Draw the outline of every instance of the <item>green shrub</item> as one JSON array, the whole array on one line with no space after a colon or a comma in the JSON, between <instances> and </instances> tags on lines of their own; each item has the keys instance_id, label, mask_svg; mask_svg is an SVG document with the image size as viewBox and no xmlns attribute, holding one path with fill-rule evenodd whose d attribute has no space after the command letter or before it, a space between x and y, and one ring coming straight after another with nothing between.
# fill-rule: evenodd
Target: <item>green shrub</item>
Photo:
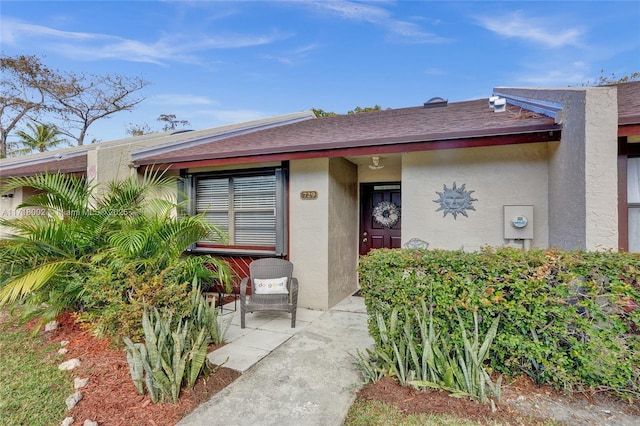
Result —
<instances>
[{"instance_id":1,"label":"green shrub","mask_svg":"<svg viewBox=\"0 0 640 426\"><path fill-rule=\"evenodd\" d=\"M566 252L558 250L534 250L524 251L506 248L475 253L438 250L376 250L361 259L359 270L362 291L369 314L369 329L375 340L381 338L376 314L380 313L388 322L394 309L398 310L398 324L400 328L415 315L412 310L405 311L405 307L433 303L434 324L441 329L450 330L453 341L462 342L462 336L454 308L478 313L480 333L486 334L492 323L483 319L503 317L489 356L492 369L511 375L527 372L540 382L548 381L555 386L571 390L592 387L599 387L637 393L640 389L640 341L637 331L640 324L640 311L637 307L640 300L640 256L626 253L612 253ZM475 327L468 315L463 324L467 330Z\"/></svg>"},{"instance_id":2,"label":"green shrub","mask_svg":"<svg viewBox=\"0 0 640 426\"><path fill-rule=\"evenodd\" d=\"M190 314L185 317L174 317L173 312L167 309L161 314L157 308L145 309L142 318L142 327L144 334L144 343L135 343L128 337L123 338L125 344L130 374L138 393L144 394L145 388L154 403L170 399L173 403L177 402L182 388L193 389L198 378L203 374L208 375L211 371L211 367L206 357L208 345L212 343L218 344L222 342L230 321L225 322L218 320L218 309L214 306L209 306L202 296L195 277L189 300L191 305Z\"/></svg>"},{"instance_id":3,"label":"green shrub","mask_svg":"<svg viewBox=\"0 0 640 426\"><path fill-rule=\"evenodd\" d=\"M139 272L129 264L125 263L119 270L112 265L94 270L94 274L90 275L85 283L82 298L84 303L83 311L78 318L89 325L94 334L100 336L107 335L115 337L125 335L136 337L140 337L142 333L141 320L144 310L150 307L154 307L160 310L168 307L176 317L186 317L190 308L189 294L190 284L186 282L177 282L166 279L166 275L170 272L170 268L160 271L151 271Z\"/></svg>"},{"instance_id":4,"label":"green shrub","mask_svg":"<svg viewBox=\"0 0 640 426\"><path fill-rule=\"evenodd\" d=\"M100 263L87 272L81 297L82 304L80 319L88 324L97 336L107 335L117 337L124 335L138 337L142 336L141 318L145 308L154 307L160 309L169 308L176 317L186 317L191 314L192 302L189 298L189 291L199 282L211 282L215 279L227 286L230 268L226 262L207 256L182 256L161 270L150 265L140 265L139 262L114 258Z\"/></svg>"}]
</instances>

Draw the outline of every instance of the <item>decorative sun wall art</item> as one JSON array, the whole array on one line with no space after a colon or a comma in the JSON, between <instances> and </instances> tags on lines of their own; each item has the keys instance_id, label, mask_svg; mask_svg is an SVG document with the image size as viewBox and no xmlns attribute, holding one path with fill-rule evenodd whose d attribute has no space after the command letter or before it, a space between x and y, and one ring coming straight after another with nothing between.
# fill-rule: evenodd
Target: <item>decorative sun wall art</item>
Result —
<instances>
[{"instance_id":1,"label":"decorative sun wall art","mask_svg":"<svg viewBox=\"0 0 640 426\"><path fill-rule=\"evenodd\" d=\"M384 227L392 228L398 221L400 217L400 209L397 205L392 202L386 201L382 201L376 205L373 210L373 217L376 222Z\"/></svg>"},{"instance_id":2,"label":"decorative sun wall art","mask_svg":"<svg viewBox=\"0 0 640 426\"><path fill-rule=\"evenodd\" d=\"M458 189L454 181L452 188L447 188L447 186L443 184L443 192L436 191L440 198L432 201L440 204L440 207L435 212L443 210L443 218L449 213L456 219L458 214L468 217L466 210L476 210L472 205L472 201L477 201L477 199L471 197L471 193L476 191L465 191L465 183Z\"/></svg>"}]
</instances>

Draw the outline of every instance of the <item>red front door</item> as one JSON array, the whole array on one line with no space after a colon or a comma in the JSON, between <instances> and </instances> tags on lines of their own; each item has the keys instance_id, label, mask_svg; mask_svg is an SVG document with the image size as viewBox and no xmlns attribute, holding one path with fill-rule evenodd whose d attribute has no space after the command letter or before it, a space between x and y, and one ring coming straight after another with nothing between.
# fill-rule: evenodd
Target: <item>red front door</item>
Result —
<instances>
[{"instance_id":1,"label":"red front door","mask_svg":"<svg viewBox=\"0 0 640 426\"><path fill-rule=\"evenodd\" d=\"M386 248L401 248L401 188L400 183L382 183L370 184L361 184L360 191L361 208L360 221L360 255L367 254L371 249Z\"/></svg>"}]
</instances>

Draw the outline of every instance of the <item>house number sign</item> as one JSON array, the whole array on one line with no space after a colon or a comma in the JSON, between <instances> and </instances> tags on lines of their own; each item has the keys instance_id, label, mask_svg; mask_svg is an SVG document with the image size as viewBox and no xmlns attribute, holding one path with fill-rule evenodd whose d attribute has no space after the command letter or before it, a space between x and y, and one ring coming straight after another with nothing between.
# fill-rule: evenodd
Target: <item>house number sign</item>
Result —
<instances>
[{"instance_id":1,"label":"house number sign","mask_svg":"<svg viewBox=\"0 0 640 426\"><path fill-rule=\"evenodd\" d=\"M316 200L318 197L318 192L316 191L301 191L300 194L300 198L303 200Z\"/></svg>"}]
</instances>

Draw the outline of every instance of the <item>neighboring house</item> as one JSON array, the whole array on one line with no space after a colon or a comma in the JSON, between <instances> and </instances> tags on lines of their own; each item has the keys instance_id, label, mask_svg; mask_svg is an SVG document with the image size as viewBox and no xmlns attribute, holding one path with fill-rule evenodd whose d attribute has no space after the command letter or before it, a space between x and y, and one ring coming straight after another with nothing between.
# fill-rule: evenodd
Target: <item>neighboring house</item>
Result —
<instances>
[{"instance_id":1,"label":"neighboring house","mask_svg":"<svg viewBox=\"0 0 640 426\"><path fill-rule=\"evenodd\" d=\"M132 148L129 161L140 172L148 167L169 167L183 177L191 213L204 213L211 222L227 230L230 242L201 241L191 251L226 256L241 272L254 257L281 256L293 261L300 284L299 306L327 309L357 289L357 258L374 248L430 244L430 248L476 250L483 246L552 247L568 249L640 251L640 81L613 86L554 89L495 88L492 98L450 103L436 97L422 106L299 121L246 132L193 139L184 134L164 145Z\"/></svg>"},{"instance_id":2,"label":"neighboring house","mask_svg":"<svg viewBox=\"0 0 640 426\"><path fill-rule=\"evenodd\" d=\"M126 177L136 172L131 162L131 153L133 149L152 146L187 146L195 141L203 139L210 141L218 138L237 135L285 124L315 118L313 112L301 112L198 131L177 130L149 134L111 141L92 144L0 160L0 179L9 177L28 176L46 172L54 173L59 172L85 176L99 184ZM0 216L5 218L29 212L17 212L16 207L33 192L29 187L3 194L0 185ZM0 229L0 238L3 230Z\"/></svg>"}]
</instances>

